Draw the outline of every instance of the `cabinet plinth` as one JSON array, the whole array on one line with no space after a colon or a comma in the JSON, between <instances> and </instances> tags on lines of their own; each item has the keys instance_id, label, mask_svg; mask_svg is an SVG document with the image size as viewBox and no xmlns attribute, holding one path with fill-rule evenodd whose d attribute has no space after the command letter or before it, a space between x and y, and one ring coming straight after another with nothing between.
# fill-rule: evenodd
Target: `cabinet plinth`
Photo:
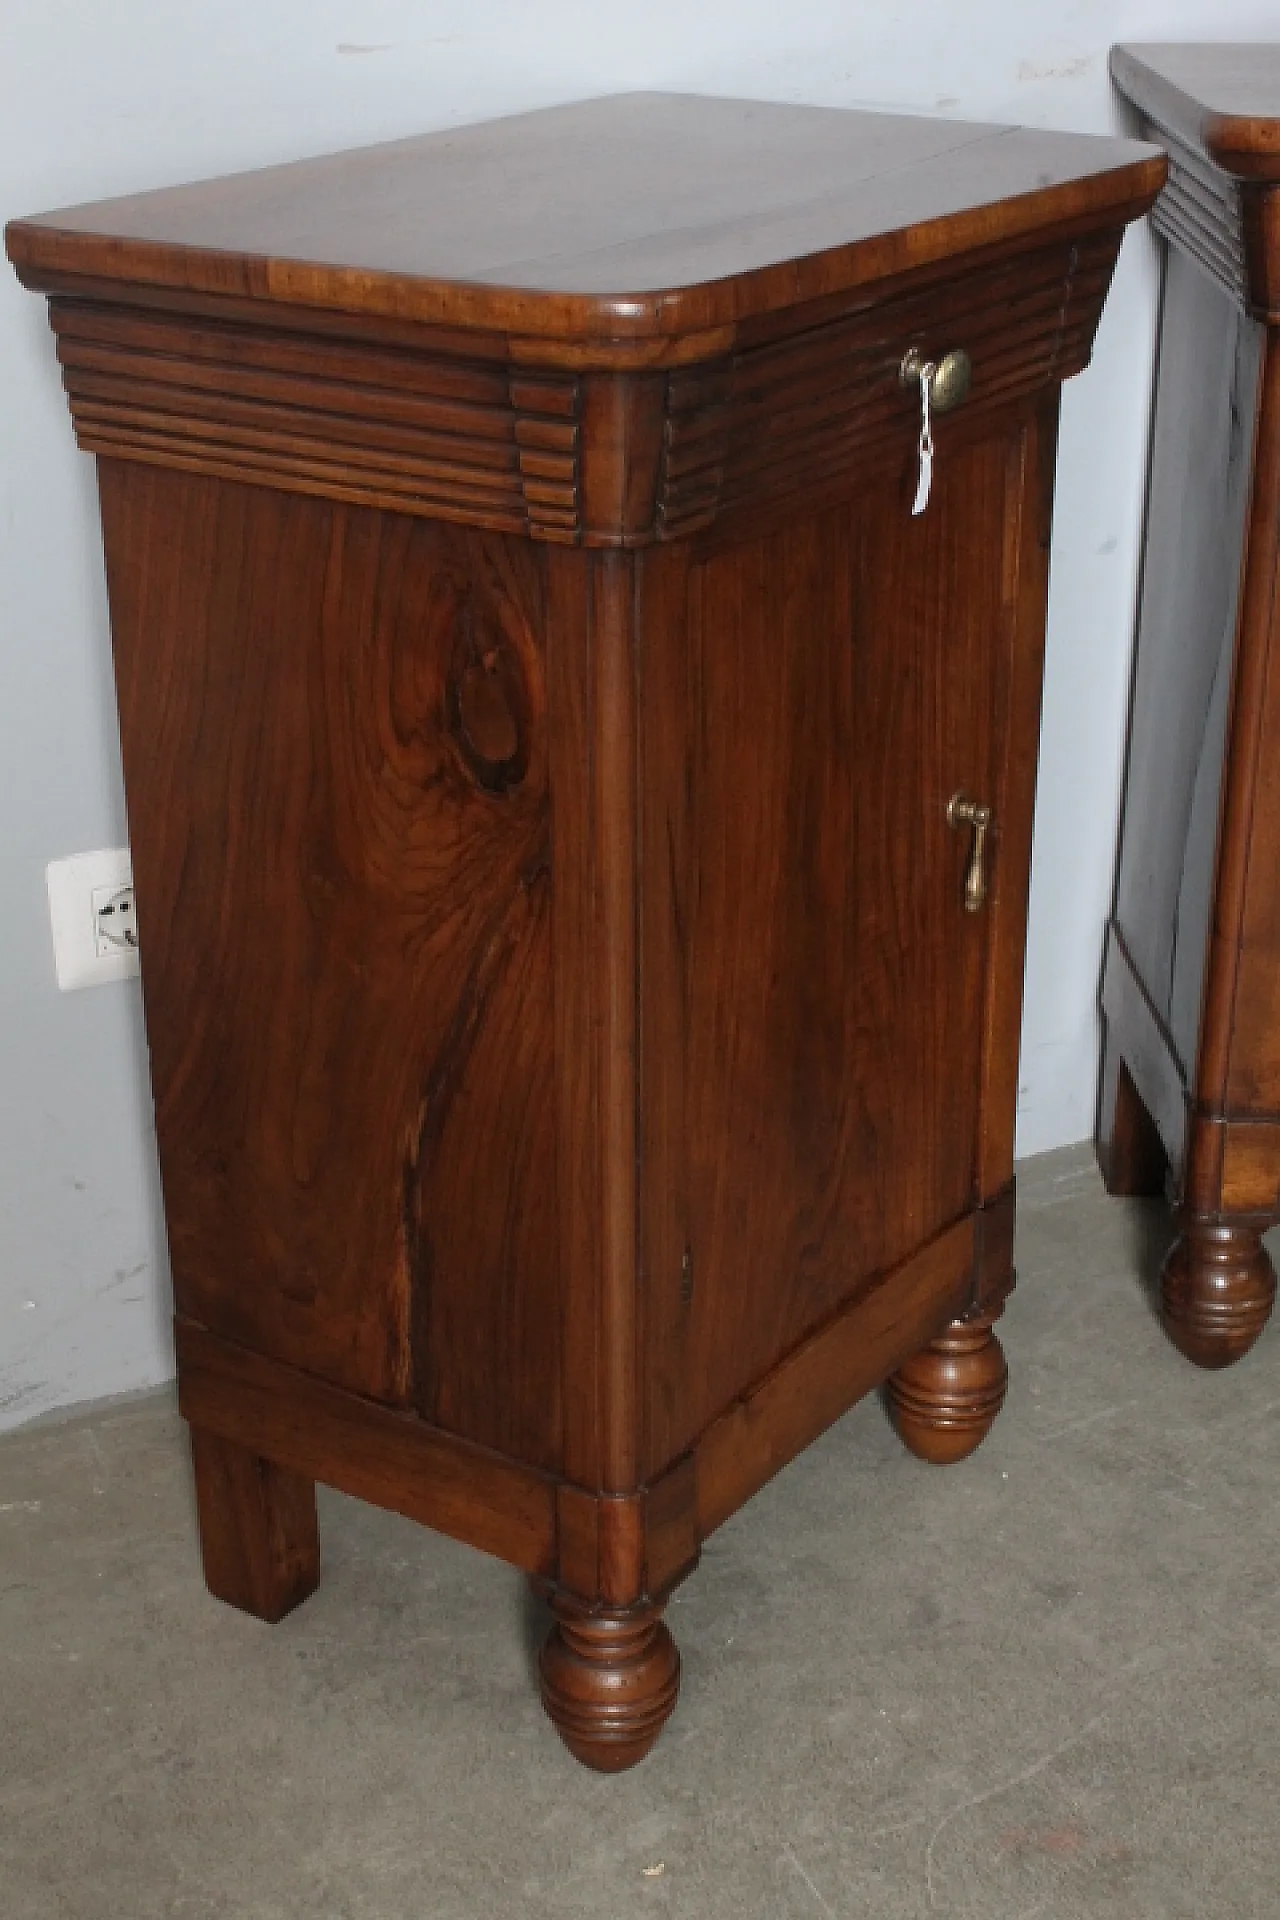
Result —
<instances>
[{"instance_id":1,"label":"cabinet plinth","mask_svg":"<svg viewBox=\"0 0 1280 1920\"><path fill-rule=\"evenodd\" d=\"M662 1610L709 1533L855 1401L891 1377L905 1437L929 1458L959 1458L983 1437L1004 1392L993 1322L1011 1285L1013 1120L1058 388L1086 364L1124 226L1152 202L1164 162L1141 144L752 103L630 96L11 225L6 243L25 283L46 292L79 444L97 456L184 1413L193 1430L208 1580L224 1599L276 1618L315 1585L314 1481L381 1503L522 1567L552 1602L542 1697L571 1752L608 1772L643 1758L675 1705L681 1667ZM899 372L911 352L918 369L966 353L972 381L937 418L931 499L913 516L922 398Z\"/></svg>"},{"instance_id":2,"label":"cabinet plinth","mask_svg":"<svg viewBox=\"0 0 1280 1920\"><path fill-rule=\"evenodd\" d=\"M1280 1216L1280 687L1271 663L1280 641L1280 48L1151 46L1116 49L1112 74L1170 158L1170 178L1152 213L1164 253L1160 351L1120 859L1102 993L1106 1033L1098 1129L1099 1157L1109 1190L1120 1194L1170 1192L1179 1232L1160 1274L1163 1320L1173 1342L1198 1365L1221 1368L1241 1358L1264 1329L1275 1297L1275 1272L1260 1237Z\"/></svg>"}]
</instances>

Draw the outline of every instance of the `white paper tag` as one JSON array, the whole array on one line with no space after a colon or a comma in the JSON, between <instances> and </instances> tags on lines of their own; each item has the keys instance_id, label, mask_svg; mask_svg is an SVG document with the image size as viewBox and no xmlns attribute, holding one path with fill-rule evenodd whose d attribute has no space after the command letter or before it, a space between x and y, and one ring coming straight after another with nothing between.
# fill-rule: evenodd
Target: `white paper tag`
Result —
<instances>
[{"instance_id":1,"label":"white paper tag","mask_svg":"<svg viewBox=\"0 0 1280 1920\"><path fill-rule=\"evenodd\" d=\"M926 509L931 494L934 450L931 415L931 387L934 369L928 362L921 370L920 387L922 416L918 453L918 482L911 513L913 517L921 515Z\"/></svg>"},{"instance_id":2,"label":"white paper tag","mask_svg":"<svg viewBox=\"0 0 1280 1920\"><path fill-rule=\"evenodd\" d=\"M926 509L931 491L933 463L933 451L931 446L927 447L922 443L919 452L919 467L917 488L911 511L913 517L921 515Z\"/></svg>"}]
</instances>

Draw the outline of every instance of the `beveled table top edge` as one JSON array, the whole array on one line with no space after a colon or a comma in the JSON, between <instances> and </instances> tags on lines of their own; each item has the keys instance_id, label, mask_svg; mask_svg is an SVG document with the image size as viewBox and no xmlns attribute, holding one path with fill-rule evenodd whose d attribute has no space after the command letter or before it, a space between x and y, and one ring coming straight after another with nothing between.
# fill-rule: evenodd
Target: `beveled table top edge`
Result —
<instances>
[{"instance_id":1,"label":"beveled table top edge","mask_svg":"<svg viewBox=\"0 0 1280 1920\"><path fill-rule=\"evenodd\" d=\"M1223 171L1243 179L1280 180L1280 43L1126 43L1112 47L1109 70L1118 89L1153 125L1189 143ZM1259 89L1269 97L1246 110L1230 109L1212 99L1216 87L1212 63L1252 56L1257 56L1255 67L1274 68L1274 94L1271 90L1272 74L1266 73ZM1204 77L1193 85L1188 70L1202 65Z\"/></svg>"},{"instance_id":2,"label":"beveled table top edge","mask_svg":"<svg viewBox=\"0 0 1280 1920\"><path fill-rule=\"evenodd\" d=\"M1121 224L1146 209L1163 182L1165 161L1158 149L1131 141L838 109L781 109L800 116L858 117L870 124L947 128L957 136L940 150L850 185L880 192L890 174L916 209L942 194L942 210L806 250L803 239L830 229L835 194L790 203L763 215L757 226L778 231L749 237L763 257L732 271L645 283L640 275L607 285L608 247L583 255L582 277L606 277L601 287L540 285L536 258L523 277L505 281L493 274L452 277L129 233L128 210L270 180L347 160L357 162L420 144L403 141L201 183L15 220L5 230L6 251L26 286L65 292L76 279L94 283L93 298L108 298L110 283L138 286L566 343L662 343L734 328L741 322L851 291L1001 243L1012 243L1075 221ZM988 198L979 184L968 204L945 205L946 181L964 165L995 174ZM700 96L621 95L617 102L684 107ZM548 109L477 126L506 128L575 109ZM768 112L773 103L715 101L707 106ZM738 246L734 220L724 220L711 237ZM637 253L649 243L644 235L613 251ZM1020 182L1022 190L1001 191L1001 176ZM663 232L652 237L655 252L670 236ZM110 230L118 208L120 232Z\"/></svg>"}]
</instances>

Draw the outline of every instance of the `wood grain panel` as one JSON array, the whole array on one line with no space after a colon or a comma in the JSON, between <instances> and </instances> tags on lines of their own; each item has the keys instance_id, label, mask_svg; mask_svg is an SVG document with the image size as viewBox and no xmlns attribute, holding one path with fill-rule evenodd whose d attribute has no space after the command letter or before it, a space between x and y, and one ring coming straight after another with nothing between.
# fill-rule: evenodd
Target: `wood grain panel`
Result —
<instances>
[{"instance_id":1,"label":"wood grain panel","mask_svg":"<svg viewBox=\"0 0 1280 1920\"><path fill-rule=\"evenodd\" d=\"M179 1310L226 1336L381 1400L418 1405L437 1425L544 1465L558 1463L561 1438L549 924L550 858L541 571L536 547L125 463L101 463L102 496L161 1161Z\"/></svg>"},{"instance_id":2,"label":"wood grain panel","mask_svg":"<svg viewBox=\"0 0 1280 1920\"><path fill-rule=\"evenodd\" d=\"M654 1472L827 1315L973 1205L988 916L961 909L968 840L946 827L946 802L957 789L990 798L998 764L989 685L1011 628L1003 551L971 530L1002 525L1011 473L1005 441L993 441L943 461L934 505L914 522L899 501L865 502L792 522L778 534L710 553L688 573L685 607L674 618L670 575L645 563L661 615L646 619L642 693L647 795L643 851L647 912L644 1093L651 1419L648 1466Z\"/></svg>"}]
</instances>

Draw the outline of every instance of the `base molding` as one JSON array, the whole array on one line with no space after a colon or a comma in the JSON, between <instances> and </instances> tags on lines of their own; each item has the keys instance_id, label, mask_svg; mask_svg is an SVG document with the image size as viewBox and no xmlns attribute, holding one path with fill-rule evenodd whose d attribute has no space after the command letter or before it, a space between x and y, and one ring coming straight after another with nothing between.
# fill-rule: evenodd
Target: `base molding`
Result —
<instances>
[{"instance_id":1,"label":"base molding","mask_svg":"<svg viewBox=\"0 0 1280 1920\"><path fill-rule=\"evenodd\" d=\"M1187 1154L1182 1184L1182 1199L1196 1214L1259 1218L1268 1224L1280 1214L1280 1115L1226 1115L1194 1110L1189 1117Z\"/></svg>"},{"instance_id":2,"label":"base molding","mask_svg":"<svg viewBox=\"0 0 1280 1920\"><path fill-rule=\"evenodd\" d=\"M1198 1216L1242 1216L1268 1222L1280 1216L1280 1113L1228 1111L1197 1094L1141 978L1118 925L1113 920L1109 928L1102 1000L1107 1032L1106 1072L1125 1073L1158 1133L1170 1165L1176 1196Z\"/></svg>"},{"instance_id":3,"label":"base molding","mask_svg":"<svg viewBox=\"0 0 1280 1920\"><path fill-rule=\"evenodd\" d=\"M910 1258L881 1277L790 1354L758 1385L738 1399L705 1430L696 1445L699 1530L704 1539L856 1402L884 1382L893 1371L971 1304L978 1250L976 1215L968 1215L948 1228Z\"/></svg>"},{"instance_id":4,"label":"base molding","mask_svg":"<svg viewBox=\"0 0 1280 1920\"><path fill-rule=\"evenodd\" d=\"M660 1602L696 1564L702 1540L863 1396L880 1385L955 1319L996 1312L1012 1284L1012 1188L945 1229L910 1258L877 1277L706 1427L690 1450L644 1486L622 1496L592 1492L433 1427L411 1412L391 1409L244 1348L181 1316L176 1321L180 1410L190 1425L274 1466L392 1510L499 1557L585 1607L616 1609Z\"/></svg>"},{"instance_id":5,"label":"base molding","mask_svg":"<svg viewBox=\"0 0 1280 1920\"><path fill-rule=\"evenodd\" d=\"M179 1316L176 1327L180 1411L191 1426L213 1432L282 1467L405 1516L490 1553L532 1574L551 1575L556 1563L556 1483L550 1477L431 1427L415 1415L390 1409L238 1346Z\"/></svg>"}]
</instances>

